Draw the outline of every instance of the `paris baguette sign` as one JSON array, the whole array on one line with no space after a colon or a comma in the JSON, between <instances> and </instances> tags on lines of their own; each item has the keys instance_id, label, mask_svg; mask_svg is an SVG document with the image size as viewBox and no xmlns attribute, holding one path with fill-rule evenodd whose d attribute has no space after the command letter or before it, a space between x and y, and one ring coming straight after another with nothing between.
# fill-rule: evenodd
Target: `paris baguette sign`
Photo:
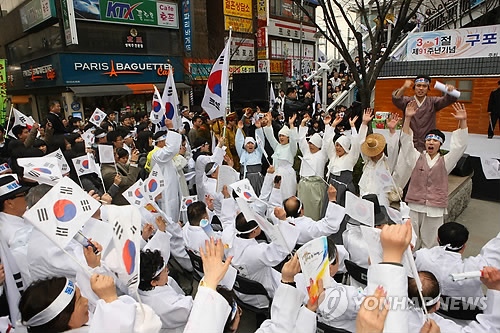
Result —
<instances>
[{"instance_id":1,"label":"paris baguette sign","mask_svg":"<svg viewBox=\"0 0 500 333\"><path fill-rule=\"evenodd\" d=\"M64 81L64 83L69 85L108 84L115 84L164 82L168 74L169 62L174 68L174 77L175 81L179 82L183 80L183 69L178 57L146 56L102 55L76 54L61 54L60 58Z\"/></svg>"}]
</instances>

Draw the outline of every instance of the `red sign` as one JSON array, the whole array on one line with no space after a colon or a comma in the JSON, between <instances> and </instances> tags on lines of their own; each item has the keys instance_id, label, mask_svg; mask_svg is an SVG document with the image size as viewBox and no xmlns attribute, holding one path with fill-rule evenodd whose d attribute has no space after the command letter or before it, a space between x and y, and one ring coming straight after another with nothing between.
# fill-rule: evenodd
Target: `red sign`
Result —
<instances>
[{"instance_id":1,"label":"red sign","mask_svg":"<svg viewBox=\"0 0 500 333\"><path fill-rule=\"evenodd\" d=\"M292 76L292 60L290 59L286 59L288 60L284 60L283 65L284 63L284 69L283 73L285 77L291 78Z\"/></svg>"},{"instance_id":2,"label":"red sign","mask_svg":"<svg viewBox=\"0 0 500 333\"><path fill-rule=\"evenodd\" d=\"M266 31L265 27L264 27L257 29L257 47L260 48L265 48L266 46Z\"/></svg>"}]
</instances>

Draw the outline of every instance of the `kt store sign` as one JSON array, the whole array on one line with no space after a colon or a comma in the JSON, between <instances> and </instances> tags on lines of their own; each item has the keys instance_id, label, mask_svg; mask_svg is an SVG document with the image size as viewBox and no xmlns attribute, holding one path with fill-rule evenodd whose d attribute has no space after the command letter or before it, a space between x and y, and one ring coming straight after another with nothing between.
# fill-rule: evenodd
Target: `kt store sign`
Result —
<instances>
[{"instance_id":1,"label":"kt store sign","mask_svg":"<svg viewBox=\"0 0 500 333\"><path fill-rule=\"evenodd\" d=\"M66 85L81 85L114 84L145 83L165 82L169 69L169 63L174 69L174 80L178 82L183 82L183 68L178 57L116 55L69 54L60 54L60 61L63 74L63 83Z\"/></svg>"}]
</instances>

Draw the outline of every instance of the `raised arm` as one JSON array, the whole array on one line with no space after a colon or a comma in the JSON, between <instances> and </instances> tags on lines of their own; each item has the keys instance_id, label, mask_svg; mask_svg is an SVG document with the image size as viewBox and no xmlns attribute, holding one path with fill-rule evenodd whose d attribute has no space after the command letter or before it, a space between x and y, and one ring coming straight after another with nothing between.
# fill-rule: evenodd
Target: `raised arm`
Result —
<instances>
[{"instance_id":1,"label":"raised arm","mask_svg":"<svg viewBox=\"0 0 500 333\"><path fill-rule=\"evenodd\" d=\"M242 121L240 120L238 123L238 127L235 138L235 144L238 155L241 158L243 152L244 138L243 129L244 125Z\"/></svg>"},{"instance_id":2,"label":"raised arm","mask_svg":"<svg viewBox=\"0 0 500 333\"><path fill-rule=\"evenodd\" d=\"M467 113L464 105L459 103L454 103L453 107L456 112L451 114L455 119L459 120L459 129L453 132L450 145L450 150L444 157L446 170L449 174L453 170L456 164L462 156L465 151L467 147L468 130L467 129Z\"/></svg>"},{"instance_id":3,"label":"raised arm","mask_svg":"<svg viewBox=\"0 0 500 333\"><path fill-rule=\"evenodd\" d=\"M267 113L266 115L267 121L267 125L264 129L264 133L266 138L270 144L273 149L274 151L279 144L274 135L272 127L272 118L271 113Z\"/></svg>"}]
</instances>

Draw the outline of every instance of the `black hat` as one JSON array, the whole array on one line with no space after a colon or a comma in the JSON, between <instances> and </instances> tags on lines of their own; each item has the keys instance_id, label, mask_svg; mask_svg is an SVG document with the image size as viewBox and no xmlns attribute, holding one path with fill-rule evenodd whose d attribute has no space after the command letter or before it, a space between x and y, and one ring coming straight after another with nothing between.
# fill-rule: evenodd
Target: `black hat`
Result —
<instances>
[{"instance_id":1,"label":"black hat","mask_svg":"<svg viewBox=\"0 0 500 333\"><path fill-rule=\"evenodd\" d=\"M395 224L388 216L386 209L384 206L380 206L377 195L375 194L368 194L362 197L362 198L369 201L373 202L374 206L375 223L373 224L376 226L380 226L386 224Z\"/></svg>"},{"instance_id":2,"label":"black hat","mask_svg":"<svg viewBox=\"0 0 500 333\"><path fill-rule=\"evenodd\" d=\"M30 188L25 186L21 186L15 176L11 174L8 174L0 176L0 201L14 198L18 194L27 192Z\"/></svg>"}]
</instances>

